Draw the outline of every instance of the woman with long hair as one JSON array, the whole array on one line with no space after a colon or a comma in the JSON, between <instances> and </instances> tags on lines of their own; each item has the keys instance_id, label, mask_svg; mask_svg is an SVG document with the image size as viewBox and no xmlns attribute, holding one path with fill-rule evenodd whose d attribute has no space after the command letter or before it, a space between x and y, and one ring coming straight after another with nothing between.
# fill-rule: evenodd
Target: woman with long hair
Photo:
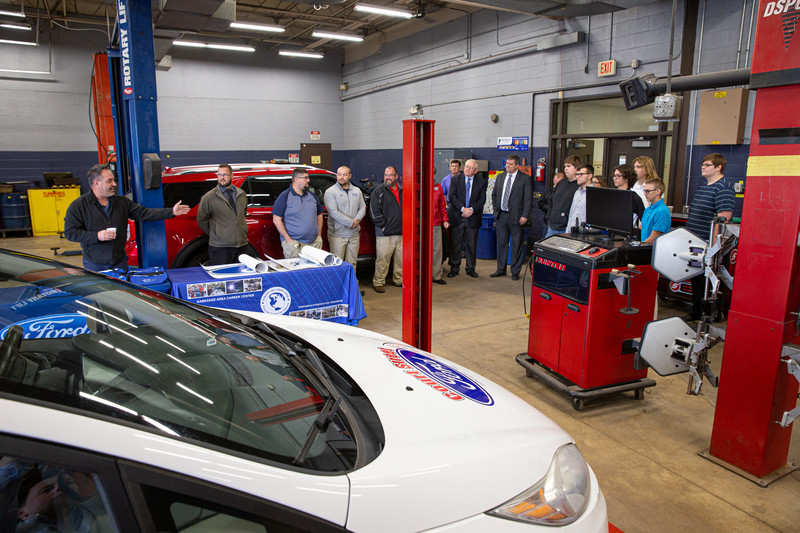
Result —
<instances>
[{"instance_id":1,"label":"woman with long hair","mask_svg":"<svg viewBox=\"0 0 800 533\"><path fill-rule=\"evenodd\" d=\"M655 165L653 159L648 156L638 156L633 161L633 167L638 181L630 188L640 196L646 208L649 204L649 203L645 196L643 191L645 183L652 179L660 179L660 178L655 169Z\"/></svg>"}]
</instances>

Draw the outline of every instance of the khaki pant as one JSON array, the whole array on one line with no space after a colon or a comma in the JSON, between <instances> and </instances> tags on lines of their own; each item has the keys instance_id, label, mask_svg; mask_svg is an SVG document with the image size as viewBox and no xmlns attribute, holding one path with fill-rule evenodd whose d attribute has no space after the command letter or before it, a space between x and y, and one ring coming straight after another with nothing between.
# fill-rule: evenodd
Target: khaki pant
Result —
<instances>
[{"instance_id":1,"label":"khaki pant","mask_svg":"<svg viewBox=\"0 0 800 533\"><path fill-rule=\"evenodd\" d=\"M329 230L328 237L330 252L340 258L345 262L351 263L355 272L356 268L360 243L360 235L357 233L351 237L334 237Z\"/></svg>"},{"instance_id":2,"label":"khaki pant","mask_svg":"<svg viewBox=\"0 0 800 533\"><path fill-rule=\"evenodd\" d=\"M385 279L388 272L389 260L393 258L393 283L397 285L402 284L402 263L403 259L402 244L402 235L395 235L391 236L376 236L376 252L375 273L373 279L373 285L377 287L385 285Z\"/></svg>"},{"instance_id":3,"label":"khaki pant","mask_svg":"<svg viewBox=\"0 0 800 533\"><path fill-rule=\"evenodd\" d=\"M293 244L291 246L282 240L281 243L285 259L286 258L295 258L299 257L299 250L301 249ZM317 236L317 238L311 243L307 244L307 246L311 246L315 248L322 249L322 244L323 242L321 236Z\"/></svg>"},{"instance_id":4,"label":"khaki pant","mask_svg":"<svg viewBox=\"0 0 800 533\"><path fill-rule=\"evenodd\" d=\"M432 245L433 251L432 280L440 280L442 276L442 262L443 254L442 231L442 225L438 225L433 227L433 241Z\"/></svg>"}]
</instances>

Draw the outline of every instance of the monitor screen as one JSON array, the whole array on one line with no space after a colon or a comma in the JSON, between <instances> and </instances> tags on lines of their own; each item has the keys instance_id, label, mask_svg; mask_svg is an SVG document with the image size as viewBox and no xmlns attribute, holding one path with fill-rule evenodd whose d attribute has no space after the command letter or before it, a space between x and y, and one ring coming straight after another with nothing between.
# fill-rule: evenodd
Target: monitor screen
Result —
<instances>
[{"instance_id":1,"label":"monitor screen","mask_svg":"<svg viewBox=\"0 0 800 533\"><path fill-rule=\"evenodd\" d=\"M606 230L613 233L630 237L633 233L633 216L634 202L634 191L600 187L586 187L586 224L591 227Z\"/></svg>"}]
</instances>

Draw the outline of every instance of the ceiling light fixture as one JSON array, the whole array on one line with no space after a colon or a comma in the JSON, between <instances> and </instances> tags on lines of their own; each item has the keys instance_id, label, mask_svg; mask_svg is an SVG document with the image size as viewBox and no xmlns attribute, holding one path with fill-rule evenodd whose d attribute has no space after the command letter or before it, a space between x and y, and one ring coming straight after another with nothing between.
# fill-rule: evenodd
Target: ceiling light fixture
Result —
<instances>
[{"instance_id":1,"label":"ceiling light fixture","mask_svg":"<svg viewBox=\"0 0 800 533\"><path fill-rule=\"evenodd\" d=\"M31 25L27 24L1 23L0 27L11 29L19 30L30 31L32 30Z\"/></svg>"},{"instance_id":2,"label":"ceiling light fixture","mask_svg":"<svg viewBox=\"0 0 800 533\"><path fill-rule=\"evenodd\" d=\"M403 10L382 6L378 6L367 4L357 3L354 8L357 11L381 15L405 18L409 19L414 17L413 13Z\"/></svg>"},{"instance_id":3,"label":"ceiling light fixture","mask_svg":"<svg viewBox=\"0 0 800 533\"><path fill-rule=\"evenodd\" d=\"M207 48L223 50L247 52L254 52L255 48L250 46L228 45L223 44L207 43L192 41L174 40L173 45L188 47L203 48Z\"/></svg>"},{"instance_id":4,"label":"ceiling light fixture","mask_svg":"<svg viewBox=\"0 0 800 533\"><path fill-rule=\"evenodd\" d=\"M334 33L322 31L314 31L312 34L313 37L341 40L356 42L360 42L364 41L364 37L356 35L348 34L344 34Z\"/></svg>"},{"instance_id":5,"label":"ceiling light fixture","mask_svg":"<svg viewBox=\"0 0 800 533\"><path fill-rule=\"evenodd\" d=\"M5 16L10 16L24 18L25 16L24 12L18 12L10 11L0 10L0 15Z\"/></svg>"},{"instance_id":6,"label":"ceiling light fixture","mask_svg":"<svg viewBox=\"0 0 800 533\"><path fill-rule=\"evenodd\" d=\"M283 26L275 25L268 25L245 23L237 22L233 22L228 26L231 28L247 30L267 32L276 32L278 33L286 31Z\"/></svg>"},{"instance_id":7,"label":"ceiling light fixture","mask_svg":"<svg viewBox=\"0 0 800 533\"><path fill-rule=\"evenodd\" d=\"M286 50L279 50L279 55L295 57L309 58L320 59L324 57L323 54Z\"/></svg>"},{"instance_id":8,"label":"ceiling light fixture","mask_svg":"<svg viewBox=\"0 0 800 533\"><path fill-rule=\"evenodd\" d=\"M0 39L0 44L12 44L16 45L35 46L39 46L38 43L33 42L21 41L12 40Z\"/></svg>"}]
</instances>

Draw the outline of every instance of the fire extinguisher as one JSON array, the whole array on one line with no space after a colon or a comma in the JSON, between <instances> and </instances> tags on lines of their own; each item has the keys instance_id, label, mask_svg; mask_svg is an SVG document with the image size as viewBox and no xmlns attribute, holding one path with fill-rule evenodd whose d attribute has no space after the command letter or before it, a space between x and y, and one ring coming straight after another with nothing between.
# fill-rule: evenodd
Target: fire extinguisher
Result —
<instances>
[{"instance_id":1,"label":"fire extinguisher","mask_svg":"<svg viewBox=\"0 0 800 533\"><path fill-rule=\"evenodd\" d=\"M536 182L544 182L546 179L546 158L540 158L537 163L535 177Z\"/></svg>"}]
</instances>

